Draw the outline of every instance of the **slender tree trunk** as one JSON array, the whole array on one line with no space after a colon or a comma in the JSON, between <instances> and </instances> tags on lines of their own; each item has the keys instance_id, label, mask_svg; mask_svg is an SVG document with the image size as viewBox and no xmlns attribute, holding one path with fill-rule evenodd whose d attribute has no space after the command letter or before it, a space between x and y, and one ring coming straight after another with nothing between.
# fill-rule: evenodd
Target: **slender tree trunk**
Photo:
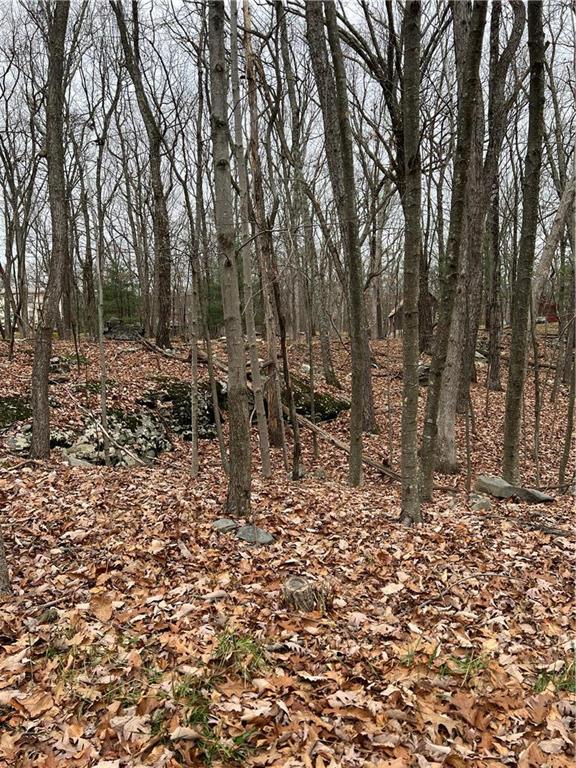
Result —
<instances>
[{"instance_id":1,"label":"slender tree trunk","mask_svg":"<svg viewBox=\"0 0 576 768\"><path fill-rule=\"evenodd\" d=\"M419 351L419 281L421 266L422 239L421 234L421 172L419 139L420 77L421 6L419 0L410 0L406 7L404 29L404 87L403 91L405 184L404 214L405 220L403 293L403 386L401 470L402 480L402 501L401 520L410 524L421 520L418 474L418 426L417 422L419 387L418 373Z\"/></svg>"},{"instance_id":2,"label":"slender tree trunk","mask_svg":"<svg viewBox=\"0 0 576 768\"><path fill-rule=\"evenodd\" d=\"M276 333L276 319L274 313L272 254L272 240L266 218L259 135L258 131L259 125L256 70L250 32L251 22L248 2L243 4L245 30L244 43L246 61L247 93L250 123L250 134L249 149L253 186L253 200L252 211L256 240L255 245L258 256L261 276L267 346L269 359L267 372L268 378L266 389L268 412L269 442L274 446L282 448L285 466L288 467L282 403L281 383L278 373L278 347Z\"/></svg>"},{"instance_id":3,"label":"slender tree trunk","mask_svg":"<svg viewBox=\"0 0 576 768\"><path fill-rule=\"evenodd\" d=\"M250 439L247 398L246 368L235 245L235 238L228 136L229 136L227 95L228 87L228 73L225 51L225 36L224 32L225 10L223 0L209 0L209 37L212 145L214 170L215 196L214 210L220 265L220 274L228 359L228 371L229 456L230 460L228 490L226 509L229 514L246 517L250 515L251 464Z\"/></svg>"},{"instance_id":4,"label":"slender tree trunk","mask_svg":"<svg viewBox=\"0 0 576 768\"><path fill-rule=\"evenodd\" d=\"M499 181L496 180L493 189L490 220L490 241L491 263L489 298L488 297L489 337L488 368L487 389L499 392L502 388L500 378L500 372L501 352L500 347L501 339L502 319L500 305L500 272L501 268L500 253L500 228L499 205Z\"/></svg>"},{"instance_id":5,"label":"slender tree trunk","mask_svg":"<svg viewBox=\"0 0 576 768\"><path fill-rule=\"evenodd\" d=\"M270 450L269 439L256 334L252 280L252 247L250 233L249 214L248 181L242 134L242 117L239 80L237 23L238 13L236 0L231 1L231 73L234 120L234 150L237 169L240 195L240 210L244 312L249 351L252 386L257 417L262 473L264 477L271 477Z\"/></svg>"},{"instance_id":6,"label":"slender tree trunk","mask_svg":"<svg viewBox=\"0 0 576 768\"><path fill-rule=\"evenodd\" d=\"M33 420L31 454L32 458L46 458L50 451L49 396L49 369L52 346L53 328L58 318L62 273L67 260L68 242L67 210L64 159L64 139L63 132L65 39L70 5L68 0L47 7L48 21L47 39L48 51L48 70L46 116L46 139L48 174L48 192L51 218L52 242L48 278L40 320L37 329L31 387L31 396Z\"/></svg>"},{"instance_id":7,"label":"slender tree trunk","mask_svg":"<svg viewBox=\"0 0 576 768\"><path fill-rule=\"evenodd\" d=\"M450 326L459 273L464 224L465 197L469 162L472 148L473 118L479 86L479 68L487 6L485 0L476 0L472 14L471 30L468 39L463 92L458 111L456 152L455 156L449 233L438 325L435 337L434 352L432 360L421 452L421 494L423 499L431 499L433 470L436 442L438 409L442 374L446 360Z\"/></svg>"},{"instance_id":8,"label":"slender tree trunk","mask_svg":"<svg viewBox=\"0 0 576 768\"><path fill-rule=\"evenodd\" d=\"M363 290L361 257L359 245L352 141L349 121L346 77L337 26L335 3L329 0L322 3L309 1L306 5L307 35L315 78L320 98L325 133L327 161L347 259L352 369L352 397L350 423L349 481L353 485L360 485L362 473L362 445L365 356ZM324 13L328 32L328 38L332 62L329 61L324 30Z\"/></svg>"},{"instance_id":9,"label":"slender tree trunk","mask_svg":"<svg viewBox=\"0 0 576 768\"><path fill-rule=\"evenodd\" d=\"M126 66L133 84L139 108L148 138L150 175L153 198L153 220L155 259L155 289L157 304L156 345L166 348L170 346L171 304L171 268L170 235L166 196L162 182L161 161L162 136L158 122L149 103L144 86L139 60L138 3L134 0L132 4L133 20L133 42L130 41L122 4L116 0L109 0L116 17Z\"/></svg>"},{"instance_id":10,"label":"slender tree trunk","mask_svg":"<svg viewBox=\"0 0 576 768\"><path fill-rule=\"evenodd\" d=\"M506 398L502 468L503 477L510 482L517 481L520 440L520 426L522 410L522 398L526 369L528 316L531 297L531 284L535 250L542 151L544 104L544 64L545 52L542 19L542 0L533 0L528 5L528 42L530 61L529 117L528 138L523 187L522 228L516 278L513 294L511 320L512 330Z\"/></svg>"}]
</instances>

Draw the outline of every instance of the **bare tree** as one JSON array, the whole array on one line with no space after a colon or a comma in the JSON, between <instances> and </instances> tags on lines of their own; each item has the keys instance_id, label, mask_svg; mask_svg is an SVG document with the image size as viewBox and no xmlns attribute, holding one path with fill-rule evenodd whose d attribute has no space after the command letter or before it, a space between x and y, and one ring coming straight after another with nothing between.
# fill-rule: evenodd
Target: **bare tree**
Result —
<instances>
[{"instance_id":1,"label":"bare tree","mask_svg":"<svg viewBox=\"0 0 576 768\"><path fill-rule=\"evenodd\" d=\"M446 361L452 312L456 293L464 228L465 197L474 126L473 116L478 93L480 61L487 6L485 0L476 0L474 4L467 50L462 97L459 104L457 126L457 138L447 251L442 286L440 313L434 346L421 450L421 473L420 480L422 499L431 498L433 469L437 432L437 419L442 375Z\"/></svg>"},{"instance_id":2,"label":"bare tree","mask_svg":"<svg viewBox=\"0 0 576 768\"><path fill-rule=\"evenodd\" d=\"M34 459L48 457L50 450L49 391L49 370L52 347L53 328L57 320L62 286L62 272L68 260L68 230L64 158L64 139L63 132L65 44L70 4L66 1L45 3L48 67L46 113L46 151L48 170L48 188L52 236L52 241L47 286L36 336L31 387L33 421L31 455Z\"/></svg>"},{"instance_id":3,"label":"bare tree","mask_svg":"<svg viewBox=\"0 0 576 768\"><path fill-rule=\"evenodd\" d=\"M162 178L161 162L163 141L161 128L145 89L141 70L138 6L137 1L132 1L132 40L130 40L122 4L116 0L109 0L116 17L126 66L134 87L139 108L147 135L149 148L150 176L154 199L153 217L156 270L157 308L156 343L161 347L170 347L171 299L171 267L170 232L165 189Z\"/></svg>"},{"instance_id":4,"label":"bare tree","mask_svg":"<svg viewBox=\"0 0 576 768\"><path fill-rule=\"evenodd\" d=\"M528 320L531 297L531 284L534 261L542 155L544 104L544 81L545 51L542 16L542 0L533 0L528 5L528 41L530 61L529 121L523 191L522 226L516 278L513 295L511 320L512 330L505 412L502 468L503 478L516 482L519 468L520 425L522 412L521 408L526 366Z\"/></svg>"},{"instance_id":5,"label":"bare tree","mask_svg":"<svg viewBox=\"0 0 576 768\"><path fill-rule=\"evenodd\" d=\"M403 314L403 385L401 473L402 477L402 504L401 519L408 523L420 522L420 502L418 476L418 398L419 390L418 367L419 358L418 309L420 254L422 243L421 230L421 186L419 113L421 12L420 0L412 0L406 5L404 28L404 60L403 111L405 178L404 205L406 227L404 243Z\"/></svg>"},{"instance_id":6,"label":"bare tree","mask_svg":"<svg viewBox=\"0 0 576 768\"><path fill-rule=\"evenodd\" d=\"M227 510L230 514L247 517L250 513L251 461L244 345L242 327L235 244L235 235L232 196L232 184L229 155L229 133L227 96L228 88L228 71L225 53L225 14L223 0L209 0L209 41L212 144L214 171L215 197L214 211L220 263L222 299L225 320L229 375L228 380L229 445L230 463L227 503Z\"/></svg>"},{"instance_id":7,"label":"bare tree","mask_svg":"<svg viewBox=\"0 0 576 768\"><path fill-rule=\"evenodd\" d=\"M358 225L351 131L349 121L346 76L336 20L336 11L333 2L306 2L307 37L323 115L327 161L347 259L352 363L352 401L351 405L349 479L353 486L361 483L364 379L364 359L365 353L362 266L358 238ZM324 30L324 19L327 27L331 59L329 61Z\"/></svg>"}]
</instances>

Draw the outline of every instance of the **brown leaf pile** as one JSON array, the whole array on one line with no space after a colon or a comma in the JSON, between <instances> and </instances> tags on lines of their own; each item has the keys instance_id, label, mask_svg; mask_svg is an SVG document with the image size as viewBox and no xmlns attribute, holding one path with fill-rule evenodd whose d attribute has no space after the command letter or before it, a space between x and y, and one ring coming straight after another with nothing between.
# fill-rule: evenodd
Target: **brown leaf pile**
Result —
<instances>
[{"instance_id":1,"label":"brown leaf pile","mask_svg":"<svg viewBox=\"0 0 576 768\"><path fill-rule=\"evenodd\" d=\"M313 460L310 435L303 433L307 477L297 484L287 479L276 454L274 479L265 481L254 471L253 504L256 523L275 534L276 544L257 548L210 528L220 514L226 488L215 441L201 441L201 476L194 481L189 475L189 446L179 441L150 468L70 468L55 452L50 462L0 474L3 528L15 592L0 603L0 766L85 767L240 765L326 768L340 766L486 766L566 766L574 764L574 666L571 538L525 527L530 520L567 530L572 512L572 499L563 496L546 508L511 502L495 503L492 512L470 512L462 477L441 479L457 488L453 494L438 492L422 526L410 529L398 524L399 488L368 471L361 490L346 486L346 458L321 441L319 459ZM119 343L107 345L113 398L130 408L155 374L188 377L188 366ZM368 438L368 454L398 467L401 380L385 375L374 379L381 435ZM474 474L498 469L504 394L492 394L486 416L484 388L478 383L473 390L477 433L473 438ZM335 586L334 608L324 614L290 614L282 604L282 580L294 573L322 577ZM557 405L544 404L540 469L543 484L555 482L566 402L564 393ZM7 392L25 392L30 359L21 348L12 364L1 362ZM62 406L54 411L54 421L63 427L82 420L65 384L51 390ZM383 373L399 371L399 349L395 343L377 346ZM96 378L97 349L83 344L89 364L75 379ZM346 435L346 413L328 428L342 437ZM534 470L528 443L522 456L528 481ZM338 354L339 374L346 384L347 351ZM526 429L531 425L531 385L527 386Z\"/></svg>"}]
</instances>

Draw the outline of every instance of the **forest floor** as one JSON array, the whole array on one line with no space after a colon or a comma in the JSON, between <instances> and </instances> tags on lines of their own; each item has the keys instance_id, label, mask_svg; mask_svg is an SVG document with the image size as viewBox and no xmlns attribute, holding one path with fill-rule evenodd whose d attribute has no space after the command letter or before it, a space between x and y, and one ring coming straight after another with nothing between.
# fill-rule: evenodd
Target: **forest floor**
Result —
<instances>
[{"instance_id":1,"label":"forest floor","mask_svg":"<svg viewBox=\"0 0 576 768\"><path fill-rule=\"evenodd\" d=\"M441 766L573 766L575 719L572 500L567 494L546 505L494 500L491 511L472 512L466 493L466 474L437 479L455 492L436 492L422 525L408 528L398 524L400 486L368 469L361 490L346 485L347 456L320 439L318 458L314 459L311 434L302 429L306 477L297 483L288 479L276 451L274 478L265 481L258 472L254 429L253 509L255 522L276 536L272 546L252 546L210 527L221 514L226 488L216 441L200 441L200 477L190 478L190 446L179 439L148 468L69 467L55 449L49 461L12 469L23 460L2 448L0 476L1 521L15 593L0 600L0 765L20 768L231 765L324 768L340 766ZM380 435L366 437L366 454L397 469L400 455L401 346L393 340L372 344L377 362L374 384ZM155 375L188 379L190 366L157 355L131 342L106 342L111 401L130 409ZM499 473L505 393L485 393L483 368L472 390L476 433L471 435L471 475ZM545 368L538 485L555 486L563 440L568 393L563 388L555 405L549 399L553 371ZM334 606L324 613L288 613L282 602L282 581L294 572L329 579L336 591ZM4 395L27 393L31 374L31 344L18 342L14 361L0 360ZM97 395L80 395L68 384L50 388L61 407L52 410L57 426L79 425L84 419L77 402L97 408ZM534 391L531 373L526 392L522 471L525 485L536 484L532 445ZM98 347L82 340L81 351L88 363L71 373L71 385L98 378ZM348 351L335 343L336 370L348 390L350 365ZM346 440L348 412L323 427ZM290 349L296 372L307 361L304 343ZM529 526L533 523L566 530L567 536L552 535ZM465 422L459 421L458 432L465 467ZM73 354L72 344L56 343L55 354Z\"/></svg>"}]
</instances>

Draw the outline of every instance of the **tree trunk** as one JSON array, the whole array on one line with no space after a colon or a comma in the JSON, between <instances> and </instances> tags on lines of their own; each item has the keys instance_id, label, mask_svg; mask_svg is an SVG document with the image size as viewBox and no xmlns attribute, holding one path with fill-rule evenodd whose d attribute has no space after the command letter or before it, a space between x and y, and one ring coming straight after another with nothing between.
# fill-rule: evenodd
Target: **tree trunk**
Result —
<instances>
[{"instance_id":1,"label":"tree trunk","mask_svg":"<svg viewBox=\"0 0 576 768\"><path fill-rule=\"evenodd\" d=\"M252 386L257 417L262 473L264 477L271 477L270 452L268 430L264 400L262 379L257 345L252 284L252 249L249 220L248 179L244 152L242 130L242 119L238 65L237 8L236 0L231 1L231 73L234 120L234 151L237 169L240 198L241 238L244 311L249 352Z\"/></svg>"},{"instance_id":2,"label":"tree trunk","mask_svg":"<svg viewBox=\"0 0 576 768\"><path fill-rule=\"evenodd\" d=\"M487 7L485 1L475 0L467 49L463 92L458 111L456 152L455 156L449 233L438 324L431 367L421 452L421 494L423 499L430 499L432 491L433 464L435 454L438 410L442 372L446 361L450 324L458 280L464 225L465 198L468 170L472 145L474 111L479 87L479 68Z\"/></svg>"},{"instance_id":3,"label":"tree trunk","mask_svg":"<svg viewBox=\"0 0 576 768\"><path fill-rule=\"evenodd\" d=\"M487 389L499 392L502 388L500 378L500 351L502 320L500 305L500 229L499 206L499 181L495 180L491 205L490 228L490 247L491 259L490 282L488 305L489 346L488 359L488 368Z\"/></svg>"},{"instance_id":4,"label":"tree trunk","mask_svg":"<svg viewBox=\"0 0 576 768\"><path fill-rule=\"evenodd\" d=\"M32 458L46 458L50 451L49 398L49 367L52 348L53 327L57 321L62 282L62 272L67 261L68 243L67 211L64 160L64 141L63 132L65 39L70 5L68 0L47 7L48 23L47 35L48 65L46 116L46 142L48 173L48 192L50 208L52 239L47 285L39 323L37 329L31 387L31 398L33 419L31 453Z\"/></svg>"},{"instance_id":5,"label":"tree trunk","mask_svg":"<svg viewBox=\"0 0 576 768\"><path fill-rule=\"evenodd\" d=\"M148 138L149 152L150 178L153 196L153 221L155 256L155 289L157 304L156 344L160 347L166 348L170 346L171 305L171 267L170 236L166 197L162 181L161 168L161 158L162 136L159 124L148 101L140 68L137 2L132 2L133 18L133 42L129 40L122 4L116 0L109 0L117 21L126 65L135 90L138 105Z\"/></svg>"},{"instance_id":6,"label":"tree trunk","mask_svg":"<svg viewBox=\"0 0 576 768\"><path fill-rule=\"evenodd\" d=\"M360 485L362 473L362 445L365 356L363 292L361 257L358 236L358 223L351 133L349 121L346 77L336 20L335 3L329 0L323 3L310 2L306 4L307 35L315 78L318 90L323 118L328 167L347 259L352 367L352 397L350 423L350 445L349 480L352 485ZM324 10L332 63L329 62L324 31Z\"/></svg>"},{"instance_id":7,"label":"tree trunk","mask_svg":"<svg viewBox=\"0 0 576 768\"><path fill-rule=\"evenodd\" d=\"M522 226L516 278L513 294L511 320L512 330L506 398L502 468L502 476L510 482L517 482L520 441L520 427L522 408L522 395L525 377L527 346L527 335L529 308L531 299L531 284L535 250L542 150L544 103L544 62L545 52L542 19L542 0L533 0L528 5L528 42L530 62L529 117L528 138L523 187Z\"/></svg>"},{"instance_id":8,"label":"tree trunk","mask_svg":"<svg viewBox=\"0 0 576 768\"><path fill-rule=\"evenodd\" d=\"M209 0L209 35L212 145L214 170L215 200L214 210L220 266L220 275L229 369L228 382L229 450L230 461L228 491L226 507L229 514L246 517L250 516L251 459L244 343L237 269L228 138L229 134L227 93L228 87L228 73L225 53L224 30L225 10L223 0Z\"/></svg>"},{"instance_id":9,"label":"tree trunk","mask_svg":"<svg viewBox=\"0 0 576 768\"><path fill-rule=\"evenodd\" d=\"M422 244L421 231L421 172L419 139L420 77L421 6L419 0L410 0L406 7L404 29L404 75L403 108L405 179L404 206L405 224L403 294L403 387L401 467L402 483L402 499L401 520L408 523L419 522L421 518L418 476L418 427L417 423L419 387L418 371L419 355L419 282Z\"/></svg>"}]
</instances>

